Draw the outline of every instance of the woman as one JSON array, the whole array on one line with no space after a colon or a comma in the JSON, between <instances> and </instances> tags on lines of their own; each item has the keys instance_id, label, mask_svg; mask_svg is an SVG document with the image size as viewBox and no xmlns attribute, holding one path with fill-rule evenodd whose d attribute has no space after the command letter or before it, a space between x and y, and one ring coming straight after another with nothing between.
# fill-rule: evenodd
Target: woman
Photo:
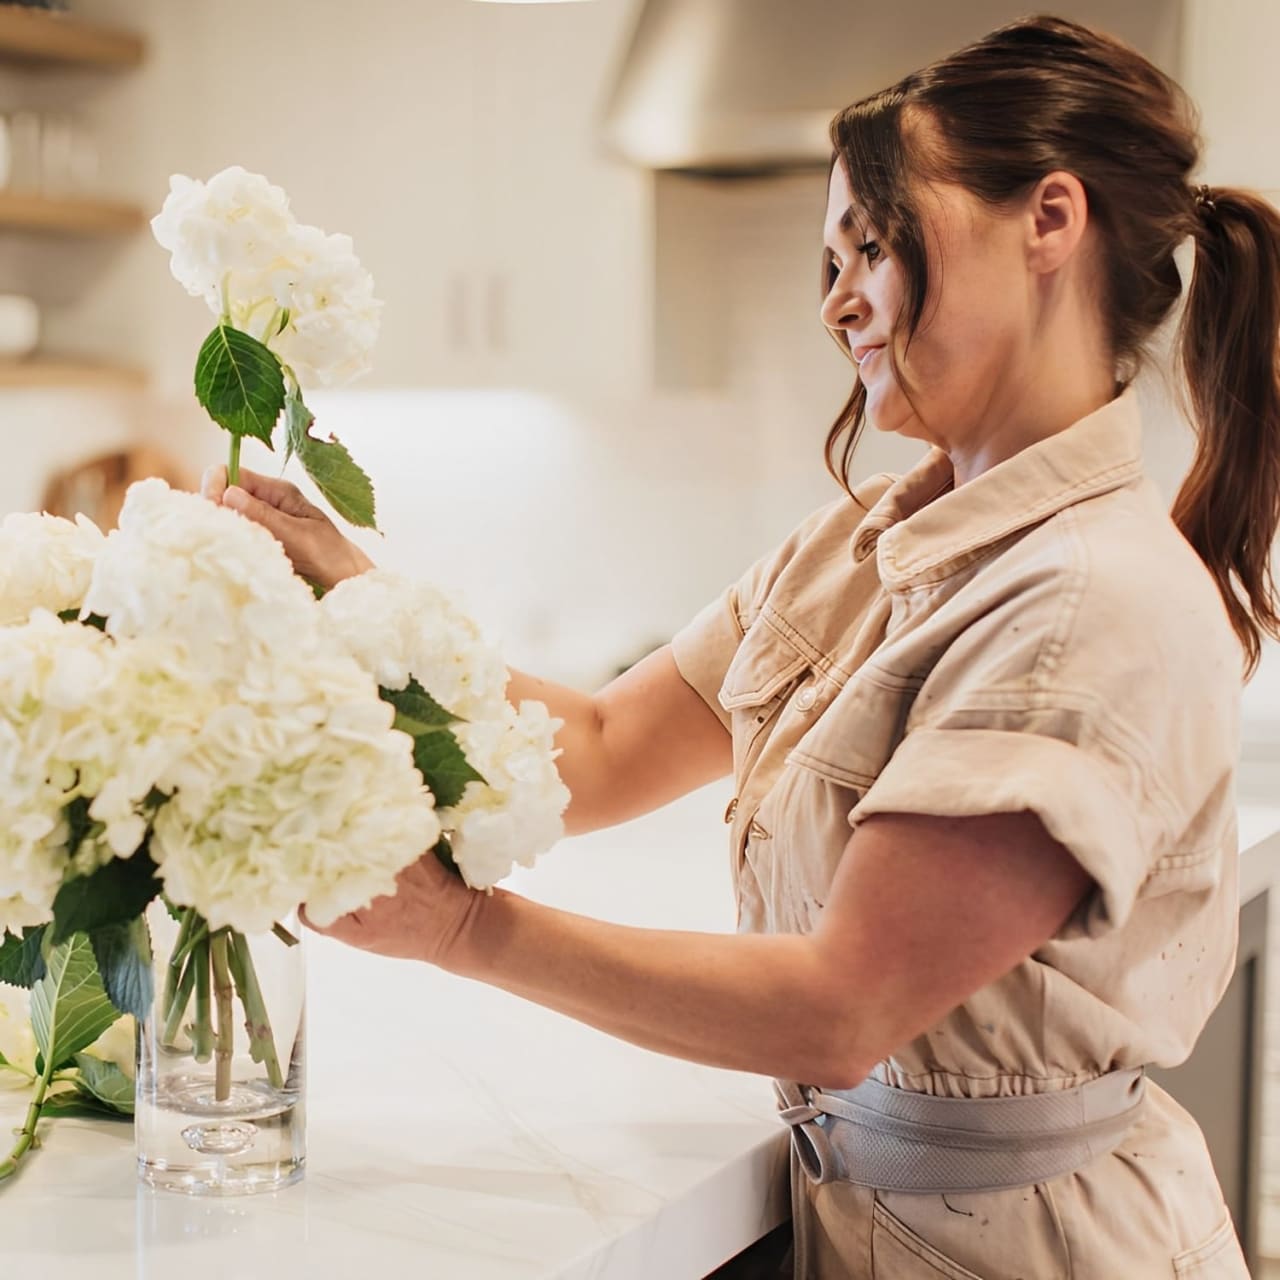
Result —
<instances>
[{"instance_id":1,"label":"woman","mask_svg":"<svg viewBox=\"0 0 1280 1280\"><path fill-rule=\"evenodd\" d=\"M634 930L567 915L505 893L473 895L429 857L402 876L398 894L337 923L330 932L355 946L427 961L510 990L654 1050L776 1077L793 1148L797 1275L805 1277L1246 1277L1244 1265L1199 1128L1141 1069L1184 1060L1231 974L1237 904L1233 780L1240 679L1280 620L1267 562L1280 508L1280 217L1255 195L1189 186L1198 146L1182 92L1128 46L1047 17L1011 25L841 113L834 122L821 318L857 365L856 389L828 439L828 463L843 480L863 421L935 446L907 476L870 478L813 516L659 651L592 697L515 674L509 696L541 698L559 718L572 832L620 823L734 769L738 795L728 811L742 929L736 938ZM1133 377L1142 345L1180 299L1175 251L1190 237L1195 261L1180 345L1201 443L1171 520L1142 471ZM275 531L304 575L328 584L369 564L291 485L250 475L233 489L214 473L205 491Z\"/></svg>"}]
</instances>

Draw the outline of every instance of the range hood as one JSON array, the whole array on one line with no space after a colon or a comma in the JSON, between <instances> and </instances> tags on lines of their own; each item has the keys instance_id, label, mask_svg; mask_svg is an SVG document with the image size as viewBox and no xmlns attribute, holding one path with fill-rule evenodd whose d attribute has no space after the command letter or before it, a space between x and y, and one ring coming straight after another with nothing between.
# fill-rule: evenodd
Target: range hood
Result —
<instances>
[{"instance_id":1,"label":"range hood","mask_svg":"<svg viewBox=\"0 0 1280 1280\"><path fill-rule=\"evenodd\" d=\"M790 0L644 0L604 113L606 143L620 156L644 168L731 176L826 165L831 151L826 128L835 112L1003 23L1036 10L1024 0ZM1047 7L1057 14L1095 25L1131 42L1171 74L1178 75L1182 0L1062 0Z\"/></svg>"}]
</instances>

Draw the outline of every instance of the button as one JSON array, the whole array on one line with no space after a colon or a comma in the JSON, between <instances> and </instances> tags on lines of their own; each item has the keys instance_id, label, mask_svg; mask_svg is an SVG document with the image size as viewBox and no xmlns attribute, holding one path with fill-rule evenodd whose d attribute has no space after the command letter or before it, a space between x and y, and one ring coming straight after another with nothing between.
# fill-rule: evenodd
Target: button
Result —
<instances>
[{"instance_id":1,"label":"button","mask_svg":"<svg viewBox=\"0 0 1280 1280\"><path fill-rule=\"evenodd\" d=\"M817 691L812 685L800 690L794 701L795 708L800 711L808 711L813 708L817 700Z\"/></svg>"}]
</instances>

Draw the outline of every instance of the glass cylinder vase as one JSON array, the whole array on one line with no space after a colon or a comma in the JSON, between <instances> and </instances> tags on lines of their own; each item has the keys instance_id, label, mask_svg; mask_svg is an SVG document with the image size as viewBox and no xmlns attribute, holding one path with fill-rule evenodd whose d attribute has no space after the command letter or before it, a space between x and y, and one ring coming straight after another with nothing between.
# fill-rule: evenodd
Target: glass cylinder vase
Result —
<instances>
[{"instance_id":1,"label":"glass cylinder vase","mask_svg":"<svg viewBox=\"0 0 1280 1280\"><path fill-rule=\"evenodd\" d=\"M244 935L228 929L212 930L194 910L171 912L159 900L148 909L154 959L154 994L151 1011L139 1030L135 1122L139 1178L149 1186L190 1194L235 1195L275 1191L301 1178L305 1159L304 1052L305 972L301 929L295 916L281 921L271 933Z\"/></svg>"}]
</instances>

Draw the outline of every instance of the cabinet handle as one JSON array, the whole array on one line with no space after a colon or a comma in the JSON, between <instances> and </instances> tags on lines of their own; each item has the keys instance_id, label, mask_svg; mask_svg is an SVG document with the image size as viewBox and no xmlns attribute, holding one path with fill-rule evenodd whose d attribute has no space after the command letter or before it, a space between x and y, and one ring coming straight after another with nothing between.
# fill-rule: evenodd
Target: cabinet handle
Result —
<instances>
[{"instance_id":1,"label":"cabinet handle","mask_svg":"<svg viewBox=\"0 0 1280 1280\"><path fill-rule=\"evenodd\" d=\"M485 312L487 345L494 353L504 353L507 347L506 300L506 282L504 278L495 274L490 274L487 279L486 302Z\"/></svg>"},{"instance_id":2,"label":"cabinet handle","mask_svg":"<svg viewBox=\"0 0 1280 1280\"><path fill-rule=\"evenodd\" d=\"M457 351L465 350L471 347L467 282L460 273L454 273L448 279L446 298L447 336L450 349Z\"/></svg>"}]
</instances>

